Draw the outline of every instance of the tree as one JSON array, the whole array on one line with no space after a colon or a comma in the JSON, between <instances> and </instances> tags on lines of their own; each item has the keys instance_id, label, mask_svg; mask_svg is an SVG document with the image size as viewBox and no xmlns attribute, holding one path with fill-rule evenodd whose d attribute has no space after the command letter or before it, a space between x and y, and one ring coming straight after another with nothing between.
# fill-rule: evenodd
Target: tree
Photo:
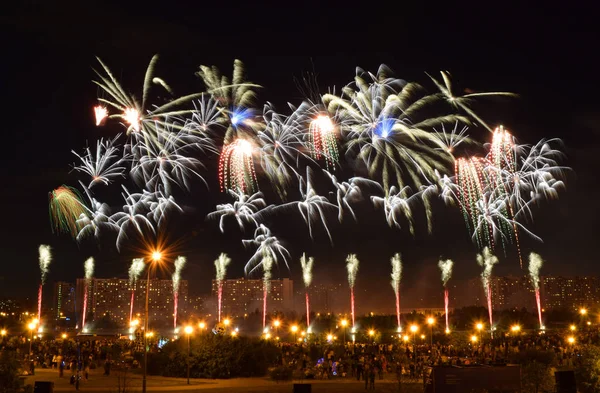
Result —
<instances>
[{"instance_id":1,"label":"tree","mask_svg":"<svg viewBox=\"0 0 600 393\"><path fill-rule=\"evenodd\" d=\"M554 352L535 349L531 349L526 351L518 353L515 360L521 364L521 373L522 385L525 392L537 393L542 392L553 391L554 386L553 367L555 360L555 356Z\"/></svg>"},{"instance_id":2,"label":"tree","mask_svg":"<svg viewBox=\"0 0 600 393\"><path fill-rule=\"evenodd\" d=\"M587 345L581 349L581 356L575 366L576 379L578 384L579 392L584 393L600 392L600 347L593 345Z\"/></svg>"}]
</instances>

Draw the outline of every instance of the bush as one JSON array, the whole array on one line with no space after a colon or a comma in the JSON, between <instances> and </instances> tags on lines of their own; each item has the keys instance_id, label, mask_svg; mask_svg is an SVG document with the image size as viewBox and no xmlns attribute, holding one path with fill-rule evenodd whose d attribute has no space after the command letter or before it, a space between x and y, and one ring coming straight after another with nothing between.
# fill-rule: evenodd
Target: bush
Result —
<instances>
[{"instance_id":1,"label":"bush","mask_svg":"<svg viewBox=\"0 0 600 393\"><path fill-rule=\"evenodd\" d=\"M190 376L194 378L227 378L242 377L265 376L269 367L275 364L279 350L272 344L263 340L244 337L234 338L227 336L205 334L205 336L192 338L189 361L190 365ZM154 354L149 354L148 374L160 375L172 377L185 377L187 372L188 353L187 338L182 339L166 344L160 353Z\"/></svg>"},{"instance_id":2,"label":"bush","mask_svg":"<svg viewBox=\"0 0 600 393\"><path fill-rule=\"evenodd\" d=\"M269 377L273 380L279 382L284 381L288 381L292 380L293 373L293 369L289 367L285 366L279 366L269 369Z\"/></svg>"},{"instance_id":3,"label":"bush","mask_svg":"<svg viewBox=\"0 0 600 393\"><path fill-rule=\"evenodd\" d=\"M0 393L15 393L20 391L21 389L19 378L20 365L15 352L4 350L0 351Z\"/></svg>"}]
</instances>

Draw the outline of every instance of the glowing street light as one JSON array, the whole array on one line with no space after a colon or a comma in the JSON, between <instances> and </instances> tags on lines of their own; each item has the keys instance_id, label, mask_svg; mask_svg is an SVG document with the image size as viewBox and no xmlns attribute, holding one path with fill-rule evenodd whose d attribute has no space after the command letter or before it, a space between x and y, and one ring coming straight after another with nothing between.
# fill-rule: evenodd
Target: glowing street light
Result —
<instances>
[{"instance_id":1,"label":"glowing street light","mask_svg":"<svg viewBox=\"0 0 600 393\"><path fill-rule=\"evenodd\" d=\"M375 331L372 329L371 328L368 332L369 336L373 337L375 335Z\"/></svg>"},{"instance_id":2,"label":"glowing street light","mask_svg":"<svg viewBox=\"0 0 600 393\"><path fill-rule=\"evenodd\" d=\"M471 341L472 343L476 343L478 341L478 337L476 335L472 335L471 337Z\"/></svg>"},{"instance_id":3,"label":"glowing street light","mask_svg":"<svg viewBox=\"0 0 600 393\"><path fill-rule=\"evenodd\" d=\"M0 336L5 337L7 335L7 331L6 329L2 329L1 331L0 329Z\"/></svg>"},{"instance_id":4,"label":"glowing street light","mask_svg":"<svg viewBox=\"0 0 600 393\"><path fill-rule=\"evenodd\" d=\"M569 344L574 344L575 342L575 338L573 336L569 336L567 340Z\"/></svg>"},{"instance_id":5,"label":"glowing street light","mask_svg":"<svg viewBox=\"0 0 600 393\"><path fill-rule=\"evenodd\" d=\"M206 327L206 323L204 322L200 322L198 325L198 326L201 331L205 329Z\"/></svg>"},{"instance_id":6,"label":"glowing street light","mask_svg":"<svg viewBox=\"0 0 600 393\"><path fill-rule=\"evenodd\" d=\"M231 321L229 318L225 318L223 321L223 323L226 327L230 325Z\"/></svg>"},{"instance_id":7,"label":"glowing street light","mask_svg":"<svg viewBox=\"0 0 600 393\"><path fill-rule=\"evenodd\" d=\"M32 347L33 337L33 333L37 325L38 321L39 320L35 319L33 321L28 324L28 328L30 331L31 336L30 341L29 354L31 357L32 353Z\"/></svg>"},{"instance_id":8,"label":"glowing street light","mask_svg":"<svg viewBox=\"0 0 600 393\"><path fill-rule=\"evenodd\" d=\"M410 338L409 337L408 335L404 335L403 337L403 341L406 343L408 342Z\"/></svg>"},{"instance_id":9,"label":"glowing street light","mask_svg":"<svg viewBox=\"0 0 600 393\"><path fill-rule=\"evenodd\" d=\"M61 336L63 340L67 338L67 334L65 333L64 332Z\"/></svg>"},{"instance_id":10,"label":"glowing street light","mask_svg":"<svg viewBox=\"0 0 600 393\"><path fill-rule=\"evenodd\" d=\"M296 325L292 325L290 329L294 336L294 341L296 341L296 335L298 330L298 326Z\"/></svg>"},{"instance_id":11,"label":"glowing street light","mask_svg":"<svg viewBox=\"0 0 600 393\"><path fill-rule=\"evenodd\" d=\"M570 327L569 327L571 331L575 331L576 330L576 326L574 325L570 325Z\"/></svg>"},{"instance_id":12,"label":"glowing street light","mask_svg":"<svg viewBox=\"0 0 600 393\"><path fill-rule=\"evenodd\" d=\"M346 343L346 329L348 325L348 320L344 319L342 319L340 323L341 323L342 329L343 331L344 343Z\"/></svg>"},{"instance_id":13,"label":"glowing street light","mask_svg":"<svg viewBox=\"0 0 600 393\"><path fill-rule=\"evenodd\" d=\"M327 337L327 341L330 342L333 340L333 336L332 334L328 334Z\"/></svg>"},{"instance_id":14,"label":"glowing street light","mask_svg":"<svg viewBox=\"0 0 600 393\"><path fill-rule=\"evenodd\" d=\"M521 326L519 325L515 325L511 326L511 331L515 333L519 332L521 330Z\"/></svg>"},{"instance_id":15,"label":"glowing street light","mask_svg":"<svg viewBox=\"0 0 600 393\"><path fill-rule=\"evenodd\" d=\"M582 307L579 311L582 316L585 316L587 313L587 309L583 308Z\"/></svg>"}]
</instances>

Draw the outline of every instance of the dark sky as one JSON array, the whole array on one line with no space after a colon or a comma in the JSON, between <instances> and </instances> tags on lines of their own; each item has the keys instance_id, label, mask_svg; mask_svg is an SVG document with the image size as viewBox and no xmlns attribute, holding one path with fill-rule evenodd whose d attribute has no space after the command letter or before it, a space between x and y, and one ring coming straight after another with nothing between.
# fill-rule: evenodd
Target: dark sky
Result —
<instances>
[{"instance_id":1,"label":"dark sky","mask_svg":"<svg viewBox=\"0 0 600 393\"><path fill-rule=\"evenodd\" d=\"M546 136L563 138L567 155L566 164L574 169L560 200L541 205L530 228L544 239L544 245L523 239L523 251L535 250L546 258L545 274L600 274L595 245L599 221L597 172L600 149L598 33L591 9L485 5L449 4L441 8L433 4L388 6L381 2L354 7L351 2L290 8L285 1L268 5L251 2L240 5L228 2L199 2L197 7L175 7L169 3L95 2L18 1L0 15L3 41L0 90L3 103L2 203L0 296L34 294L38 279L37 244L46 243L55 248L49 281L81 277L83 261L90 255L98 257L97 276L125 276L133 250L125 250L120 256L108 245L99 249L93 242L77 245L69 237L52 235L48 218L47 192L63 183L76 185L77 177L69 173L73 149L79 151L91 140L118 132L115 127L94 128L91 110L98 91L91 82L95 56L100 56L127 85L139 92L147 63L154 53L162 54L157 73L183 93L199 91L202 85L193 74L199 64L216 65L229 75L234 57L245 61L248 78L262 85L259 102L272 101L284 112L286 101L299 103L300 96L292 79L310 71L316 71L321 88L344 85L352 80L356 65L375 72L381 62L390 66L398 77L432 86L424 72L450 71L457 85L479 91L514 91L521 97L514 100L487 100L478 107L489 124L503 123L523 143L533 143ZM414 239L397 230L388 229L382 216L373 217L373 210L364 208L358 223L336 224L332 216L333 249L322 232L313 244L297 215L277 218L272 227L293 252L292 276L299 277L298 255L304 250L316 256L315 282L345 280L344 258L348 252L357 252L362 262L359 285L375 287L389 280L389 257L398 250L405 255L405 288L419 290L440 282L435 265L440 254L457 261L457 278L475 277L479 270L474 261L475 248L470 242L458 211L437 209L434 235L428 236L421 227ZM221 250L232 254L235 263L230 276L240 275L249 253L242 250L239 231L220 236L215 226L204 223L198 211L177 223L179 229L185 228L178 252L188 256L189 264L183 276L193 282L192 292L203 292L213 274L212 262ZM511 251L503 258L497 274L519 273L516 254ZM207 210L217 196L201 191L194 195ZM484 130L471 130L483 140ZM281 266L280 275L287 276L287 269Z\"/></svg>"}]
</instances>

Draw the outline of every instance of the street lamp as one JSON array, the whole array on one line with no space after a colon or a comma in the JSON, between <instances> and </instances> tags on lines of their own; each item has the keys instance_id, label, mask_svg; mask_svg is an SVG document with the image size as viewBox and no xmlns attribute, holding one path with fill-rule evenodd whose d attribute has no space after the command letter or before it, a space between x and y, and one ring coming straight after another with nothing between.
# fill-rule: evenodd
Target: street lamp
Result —
<instances>
[{"instance_id":1,"label":"street lamp","mask_svg":"<svg viewBox=\"0 0 600 393\"><path fill-rule=\"evenodd\" d=\"M511 331L515 333L518 333L521 329L520 325L514 325L512 326L511 327Z\"/></svg>"},{"instance_id":2,"label":"street lamp","mask_svg":"<svg viewBox=\"0 0 600 393\"><path fill-rule=\"evenodd\" d=\"M433 327L435 323L435 319L433 317L429 317L427 320L427 324L429 325L430 329L430 345L432 348L433 331Z\"/></svg>"},{"instance_id":3,"label":"street lamp","mask_svg":"<svg viewBox=\"0 0 600 393\"><path fill-rule=\"evenodd\" d=\"M583 317L584 316L587 314L587 309L583 308L580 309L580 313Z\"/></svg>"},{"instance_id":4,"label":"street lamp","mask_svg":"<svg viewBox=\"0 0 600 393\"><path fill-rule=\"evenodd\" d=\"M154 250L151 254L151 261L148 267L146 286L145 308L144 323L144 363L142 385L142 393L146 393L147 381L147 365L148 343L148 338L146 332L148 332L149 326L149 297L150 277L150 273L152 266L156 263L160 263L162 259L162 252L158 250Z\"/></svg>"},{"instance_id":5,"label":"street lamp","mask_svg":"<svg viewBox=\"0 0 600 393\"><path fill-rule=\"evenodd\" d=\"M29 356L33 355L32 354L32 347L33 337L33 333L37 325L37 319L34 319L33 321L28 324L28 328L30 331L30 339Z\"/></svg>"},{"instance_id":6,"label":"street lamp","mask_svg":"<svg viewBox=\"0 0 600 393\"><path fill-rule=\"evenodd\" d=\"M343 329L344 344L345 346L346 340L346 328L348 324L348 321L346 319L342 319L341 321L341 325Z\"/></svg>"},{"instance_id":7,"label":"street lamp","mask_svg":"<svg viewBox=\"0 0 600 393\"><path fill-rule=\"evenodd\" d=\"M332 334L328 334L327 337L327 341L330 342L333 340L333 336Z\"/></svg>"},{"instance_id":8,"label":"street lamp","mask_svg":"<svg viewBox=\"0 0 600 393\"><path fill-rule=\"evenodd\" d=\"M190 382L190 337L193 332L193 327L189 325L184 328L184 331L187 337L187 347L188 351L187 356L187 383L189 386Z\"/></svg>"},{"instance_id":9,"label":"street lamp","mask_svg":"<svg viewBox=\"0 0 600 393\"><path fill-rule=\"evenodd\" d=\"M472 343L476 343L478 341L478 337L476 335L472 335L471 337L471 341Z\"/></svg>"},{"instance_id":10,"label":"street lamp","mask_svg":"<svg viewBox=\"0 0 600 393\"><path fill-rule=\"evenodd\" d=\"M576 330L576 326L574 325L570 325L570 329L571 331L575 331Z\"/></svg>"},{"instance_id":11,"label":"street lamp","mask_svg":"<svg viewBox=\"0 0 600 393\"><path fill-rule=\"evenodd\" d=\"M273 327L275 327L276 335L278 335L278 329L281 323L280 320L274 320L273 323Z\"/></svg>"},{"instance_id":12,"label":"street lamp","mask_svg":"<svg viewBox=\"0 0 600 393\"><path fill-rule=\"evenodd\" d=\"M418 330L418 326L414 324L410 326L410 330L413 334L413 353L415 364L416 362L416 333Z\"/></svg>"},{"instance_id":13,"label":"street lamp","mask_svg":"<svg viewBox=\"0 0 600 393\"><path fill-rule=\"evenodd\" d=\"M567 340L569 344L574 344L575 340L576 339L572 336L569 336Z\"/></svg>"},{"instance_id":14,"label":"street lamp","mask_svg":"<svg viewBox=\"0 0 600 393\"><path fill-rule=\"evenodd\" d=\"M296 325L292 325L291 328L291 332L293 333L294 337L294 343L296 340L296 334L298 330L298 326Z\"/></svg>"},{"instance_id":15,"label":"street lamp","mask_svg":"<svg viewBox=\"0 0 600 393\"><path fill-rule=\"evenodd\" d=\"M371 328L368 332L368 333L370 337L372 341L375 335L375 331L372 329Z\"/></svg>"},{"instance_id":16,"label":"street lamp","mask_svg":"<svg viewBox=\"0 0 600 393\"><path fill-rule=\"evenodd\" d=\"M7 331L6 329L2 329L1 331L0 329L0 336L5 337L7 335Z\"/></svg>"},{"instance_id":17,"label":"street lamp","mask_svg":"<svg viewBox=\"0 0 600 393\"><path fill-rule=\"evenodd\" d=\"M200 330L204 330L206 327L206 323L204 322L200 322L198 325Z\"/></svg>"},{"instance_id":18,"label":"street lamp","mask_svg":"<svg viewBox=\"0 0 600 393\"><path fill-rule=\"evenodd\" d=\"M67 338L67 334L65 333L63 333L61 337L62 337L63 340Z\"/></svg>"}]
</instances>

